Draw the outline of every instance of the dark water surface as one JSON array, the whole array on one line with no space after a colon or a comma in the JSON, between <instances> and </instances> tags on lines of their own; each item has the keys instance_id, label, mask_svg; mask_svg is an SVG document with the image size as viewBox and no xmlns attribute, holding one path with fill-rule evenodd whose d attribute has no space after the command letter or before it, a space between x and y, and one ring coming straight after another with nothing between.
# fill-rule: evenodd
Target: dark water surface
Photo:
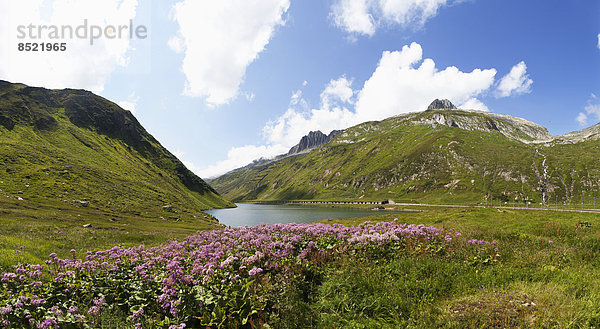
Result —
<instances>
[{"instance_id":1,"label":"dark water surface","mask_svg":"<svg viewBox=\"0 0 600 329\"><path fill-rule=\"evenodd\" d=\"M331 208L315 206L297 205L273 205L251 204L238 203L236 208L207 210L206 212L215 217L222 223L228 226L255 226L263 223L267 224L286 223L309 223L327 219L334 219L369 216L384 213L376 211L364 209L356 209L341 207ZM402 213L400 212L385 211L385 213Z\"/></svg>"}]
</instances>

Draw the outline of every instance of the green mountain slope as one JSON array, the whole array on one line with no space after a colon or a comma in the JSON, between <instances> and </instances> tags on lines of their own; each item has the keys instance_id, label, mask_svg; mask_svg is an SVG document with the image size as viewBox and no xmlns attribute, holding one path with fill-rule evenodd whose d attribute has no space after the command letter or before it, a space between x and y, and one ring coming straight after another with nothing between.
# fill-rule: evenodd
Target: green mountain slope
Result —
<instances>
[{"instance_id":1,"label":"green mountain slope","mask_svg":"<svg viewBox=\"0 0 600 329\"><path fill-rule=\"evenodd\" d=\"M144 129L130 112L124 110L108 100L83 90L50 90L0 81L0 218L14 218L22 215L41 219L60 218L60 211L81 210L82 214L113 219L125 216L154 219L162 218L173 221L203 216L202 209L233 206L230 202L223 199L207 184L191 172ZM214 225L214 221L206 219L206 226Z\"/></svg>"},{"instance_id":2,"label":"green mountain slope","mask_svg":"<svg viewBox=\"0 0 600 329\"><path fill-rule=\"evenodd\" d=\"M552 136L545 128L520 118L473 111L437 109L393 117L379 122L368 122L347 129L327 144L318 147L306 154L284 158L228 173L208 182L230 200L380 200L391 199L397 202L468 203L485 202L501 202L538 203L542 201L542 190L546 188L549 203L572 203L581 201L593 202L593 197L600 198L600 142L597 138L600 125L590 128L592 133ZM544 178L543 160L545 155L548 175Z\"/></svg>"}]
</instances>

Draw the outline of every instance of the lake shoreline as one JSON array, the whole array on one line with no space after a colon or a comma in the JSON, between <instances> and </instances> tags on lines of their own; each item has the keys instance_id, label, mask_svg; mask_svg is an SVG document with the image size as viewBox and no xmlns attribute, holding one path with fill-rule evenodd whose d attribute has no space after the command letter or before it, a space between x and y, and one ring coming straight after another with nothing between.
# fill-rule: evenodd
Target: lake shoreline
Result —
<instances>
[{"instance_id":1,"label":"lake shoreline","mask_svg":"<svg viewBox=\"0 0 600 329\"><path fill-rule=\"evenodd\" d=\"M377 213L396 214L418 212L411 209L396 210L376 210L354 207L340 206L336 207L320 205L304 204L277 204L237 203L237 208L216 209L207 211L208 214L218 219L219 223L228 226L254 226L262 224L309 223L330 219L358 218L371 216Z\"/></svg>"}]
</instances>

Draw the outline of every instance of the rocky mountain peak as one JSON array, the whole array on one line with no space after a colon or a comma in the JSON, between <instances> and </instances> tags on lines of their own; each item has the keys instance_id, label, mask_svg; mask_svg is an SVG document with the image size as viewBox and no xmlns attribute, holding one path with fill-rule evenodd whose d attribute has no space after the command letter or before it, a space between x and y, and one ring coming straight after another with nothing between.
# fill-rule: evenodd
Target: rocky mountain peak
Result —
<instances>
[{"instance_id":1,"label":"rocky mountain peak","mask_svg":"<svg viewBox=\"0 0 600 329\"><path fill-rule=\"evenodd\" d=\"M287 155L292 155L317 146L328 143L328 142L343 130L333 130L328 136L320 131L310 131L307 135L303 136L299 143L290 149Z\"/></svg>"},{"instance_id":2,"label":"rocky mountain peak","mask_svg":"<svg viewBox=\"0 0 600 329\"><path fill-rule=\"evenodd\" d=\"M436 99L428 106L427 110L444 109L456 109L456 108L448 99L444 99L440 100L441 99Z\"/></svg>"}]
</instances>

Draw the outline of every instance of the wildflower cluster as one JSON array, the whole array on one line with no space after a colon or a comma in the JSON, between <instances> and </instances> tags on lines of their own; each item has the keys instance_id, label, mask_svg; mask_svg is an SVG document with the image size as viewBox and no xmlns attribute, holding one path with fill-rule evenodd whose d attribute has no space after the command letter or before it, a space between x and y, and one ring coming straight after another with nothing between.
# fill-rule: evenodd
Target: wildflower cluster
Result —
<instances>
[{"instance_id":1,"label":"wildflower cluster","mask_svg":"<svg viewBox=\"0 0 600 329\"><path fill-rule=\"evenodd\" d=\"M396 220L392 222L366 223L353 227L319 224L294 224L233 228L200 232L181 241L173 241L150 249L142 245L130 248L116 246L108 250L79 254L71 249L71 256L63 259L52 253L43 265L31 264L13 265L13 271L0 275L0 324L6 327L48 328L101 326L102 314L128 314L129 326L173 328L231 325L235 326L258 322L262 312L275 301L269 292L268 278L284 273L289 275L303 267L320 266L339 256L377 251L392 253L427 252L439 253L451 247L459 233L429 226L399 224Z\"/></svg>"},{"instance_id":2,"label":"wildflower cluster","mask_svg":"<svg viewBox=\"0 0 600 329\"><path fill-rule=\"evenodd\" d=\"M497 244L496 240L491 241L472 239L467 241L468 245L472 245L476 252L471 256L469 261L473 264L492 264L496 262L500 256L498 252Z\"/></svg>"}]
</instances>

